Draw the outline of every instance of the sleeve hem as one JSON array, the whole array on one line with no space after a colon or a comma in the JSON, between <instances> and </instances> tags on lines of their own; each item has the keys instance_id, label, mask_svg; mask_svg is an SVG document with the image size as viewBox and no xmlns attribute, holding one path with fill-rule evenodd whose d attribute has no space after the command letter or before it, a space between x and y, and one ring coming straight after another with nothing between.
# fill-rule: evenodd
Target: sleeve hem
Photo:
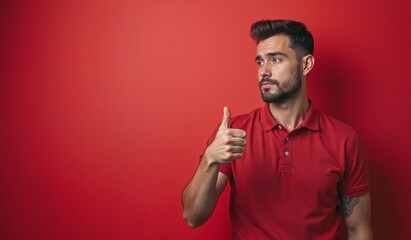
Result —
<instances>
[{"instance_id":1,"label":"sleeve hem","mask_svg":"<svg viewBox=\"0 0 411 240\"><path fill-rule=\"evenodd\" d=\"M221 164L219 168L219 172L223 173L225 175L230 179L232 175L230 166L227 166L223 164Z\"/></svg>"},{"instance_id":2,"label":"sleeve hem","mask_svg":"<svg viewBox=\"0 0 411 240\"><path fill-rule=\"evenodd\" d=\"M370 183L369 185L368 183L354 189L345 190L340 193L349 197L358 197L364 195L368 193L370 189Z\"/></svg>"}]
</instances>

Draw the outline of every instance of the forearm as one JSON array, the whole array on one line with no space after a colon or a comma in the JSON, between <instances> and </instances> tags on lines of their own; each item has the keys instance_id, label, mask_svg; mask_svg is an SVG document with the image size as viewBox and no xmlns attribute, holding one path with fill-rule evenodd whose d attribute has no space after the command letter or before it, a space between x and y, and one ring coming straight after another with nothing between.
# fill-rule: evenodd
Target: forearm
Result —
<instances>
[{"instance_id":1,"label":"forearm","mask_svg":"<svg viewBox=\"0 0 411 240\"><path fill-rule=\"evenodd\" d=\"M246 142L245 138L246 134L242 129L234 129L228 128L231 114L226 106L224 112L223 119L214 139L214 141L208 146L193 178L183 192L182 201L184 209L183 217L190 227L196 227L204 224L213 212L218 200L228 181L228 179L223 173L219 174L219 168L221 163L229 163L234 160L241 158Z\"/></svg>"},{"instance_id":2,"label":"forearm","mask_svg":"<svg viewBox=\"0 0 411 240\"><path fill-rule=\"evenodd\" d=\"M365 228L351 231L348 231L348 236L347 240L371 240L373 239L373 235L372 232L371 227L369 227Z\"/></svg>"},{"instance_id":3,"label":"forearm","mask_svg":"<svg viewBox=\"0 0 411 240\"><path fill-rule=\"evenodd\" d=\"M204 158L200 163L200 164L193 178L190 182L185 189L183 193L182 199L184 210L183 216L185 220L190 227L196 227L204 224L213 212L218 200L218 194L216 189L216 185L218 176L219 168L219 164L215 163L211 164Z\"/></svg>"}]
</instances>

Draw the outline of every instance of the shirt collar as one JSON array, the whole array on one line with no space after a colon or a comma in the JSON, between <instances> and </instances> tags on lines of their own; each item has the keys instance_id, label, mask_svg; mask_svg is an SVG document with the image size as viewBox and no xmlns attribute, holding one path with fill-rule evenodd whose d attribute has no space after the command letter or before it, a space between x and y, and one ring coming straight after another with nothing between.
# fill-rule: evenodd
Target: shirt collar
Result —
<instances>
[{"instance_id":1,"label":"shirt collar","mask_svg":"<svg viewBox=\"0 0 411 240\"><path fill-rule=\"evenodd\" d=\"M311 100L309 100L310 106L307 114L301 125L301 126L315 131L319 130L319 113L317 109L315 107Z\"/></svg>"},{"instance_id":2,"label":"shirt collar","mask_svg":"<svg viewBox=\"0 0 411 240\"><path fill-rule=\"evenodd\" d=\"M301 125L301 127L303 127L314 131L319 130L319 114L318 110L314 107L314 105L311 100L309 100L310 104L310 106L307 114ZM269 103L267 103L263 106L262 111L262 115L261 117L264 131L268 131L273 129L274 128L279 124L274 118L271 113L269 106Z\"/></svg>"},{"instance_id":3,"label":"shirt collar","mask_svg":"<svg viewBox=\"0 0 411 240\"><path fill-rule=\"evenodd\" d=\"M271 113L269 106L269 103L267 103L263 106L262 111L262 115L261 117L264 131L268 131L271 130L278 125L278 123L274 118Z\"/></svg>"}]
</instances>

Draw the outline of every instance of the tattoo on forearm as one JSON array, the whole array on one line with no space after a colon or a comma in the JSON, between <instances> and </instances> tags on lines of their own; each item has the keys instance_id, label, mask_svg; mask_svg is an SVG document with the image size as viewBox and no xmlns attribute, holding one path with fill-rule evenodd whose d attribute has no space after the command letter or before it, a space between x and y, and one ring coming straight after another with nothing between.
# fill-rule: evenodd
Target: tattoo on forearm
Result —
<instances>
[{"instance_id":1,"label":"tattoo on forearm","mask_svg":"<svg viewBox=\"0 0 411 240\"><path fill-rule=\"evenodd\" d=\"M345 195L341 195L341 204L344 217L345 218L349 217L352 213L355 206L356 205L359 203L359 198L357 197L352 198Z\"/></svg>"}]
</instances>

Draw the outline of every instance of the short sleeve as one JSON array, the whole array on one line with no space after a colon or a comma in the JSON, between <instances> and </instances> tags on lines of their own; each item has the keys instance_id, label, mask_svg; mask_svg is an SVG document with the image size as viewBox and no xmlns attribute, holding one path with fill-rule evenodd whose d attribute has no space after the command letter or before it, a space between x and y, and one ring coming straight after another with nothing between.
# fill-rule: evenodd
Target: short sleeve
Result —
<instances>
[{"instance_id":1,"label":"short sleeve","mask_svg":"<svg viewBox=\"0 0 411 240\"><path fill-rule=\"evenodd\" d=\"M370 184L368 165L366 157L361 140L356 132L354 132L346 152L346 157L345 164L346 166L343 178L339 186L340 193L347 196L352 197L358 197L365 194L369 192Z\"/></svg>"}]
</instances>

